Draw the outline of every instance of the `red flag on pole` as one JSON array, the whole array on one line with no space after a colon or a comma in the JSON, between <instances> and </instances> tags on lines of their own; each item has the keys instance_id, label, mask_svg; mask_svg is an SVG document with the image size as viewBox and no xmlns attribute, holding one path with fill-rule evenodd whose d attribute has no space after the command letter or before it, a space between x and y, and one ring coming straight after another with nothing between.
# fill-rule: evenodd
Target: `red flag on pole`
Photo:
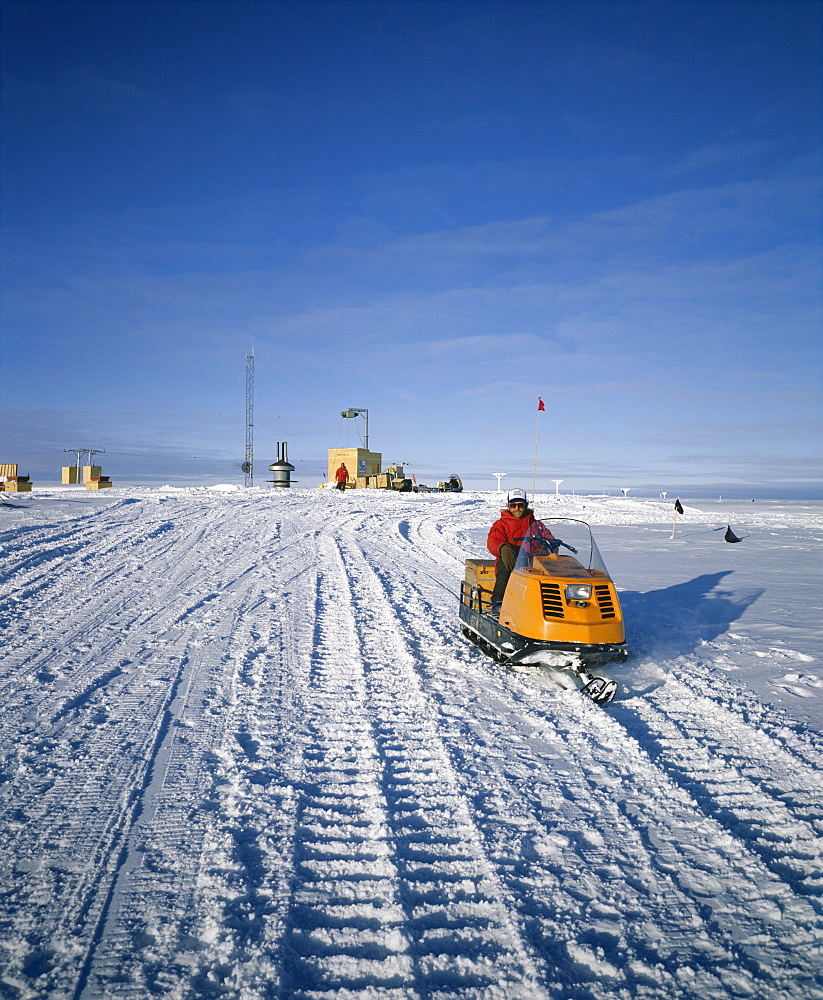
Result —
<instances>
[{"instance_id":1,"label":"red flag on pole","mask_svg":"<svg viewBox=\"0 0 823 1000\"><path fill-rule=\"evenodd\" d=\"M537 406L538 411L545 411L545 407L542 398L538 397L538 408Z\"/></svg>"}]
</instances>

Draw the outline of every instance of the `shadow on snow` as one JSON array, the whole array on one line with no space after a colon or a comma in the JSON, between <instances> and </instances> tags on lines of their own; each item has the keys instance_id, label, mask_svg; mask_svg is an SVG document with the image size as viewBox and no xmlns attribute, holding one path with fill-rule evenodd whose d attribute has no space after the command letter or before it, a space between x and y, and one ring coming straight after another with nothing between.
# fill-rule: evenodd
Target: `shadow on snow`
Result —
<instances>
[{"instance_id":1,"label":"shadow on snow","mask_svg":"<svg viewBox=\"0 0 823 1000\"><path fill-rule=\"evenodd\" d=\"M619 596L627 626L628 639L635 655L662 654L669 657L693 653L702 643L711 641L728 630L763 593L763 589L746 592L723 588L720 584L734 571L725 571L700 575L692 580L659 590L644 592L621 592Z\"/></svg>"}]
</instances>

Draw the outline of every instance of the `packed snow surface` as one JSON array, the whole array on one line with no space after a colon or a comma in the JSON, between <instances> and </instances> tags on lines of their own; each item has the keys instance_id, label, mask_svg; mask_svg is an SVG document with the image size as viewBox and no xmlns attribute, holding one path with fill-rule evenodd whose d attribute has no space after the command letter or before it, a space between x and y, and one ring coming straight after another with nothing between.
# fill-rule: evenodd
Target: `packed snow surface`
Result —
<instances>
[{"instance_id":1,"label":"packed snow surface","mask_svg":"<svg viewBox=\"0 0 823 1000\"><path fill-rule=\"evenodd\" d=\"M688 504L674 526L672 503L615 498L537 496L537 514L588 520L620 593L632 655L626 664L601 670L621 685L615 702L598 707L549 667L506 669L486 657L461 635L455 599L465 557L484 556L485 534L501 503L497 494L399 495L380 491L188 489L35 491L0 509L2 664L0 770L0 997L46 1000L147 1000L152 997L323 1000L716 1000L724 998L807 1000L823 997L823 801L821 790L823 684L820 648L822 504ZM723 541L729 520L741 543Z\"/></svg>"}]
</instances>

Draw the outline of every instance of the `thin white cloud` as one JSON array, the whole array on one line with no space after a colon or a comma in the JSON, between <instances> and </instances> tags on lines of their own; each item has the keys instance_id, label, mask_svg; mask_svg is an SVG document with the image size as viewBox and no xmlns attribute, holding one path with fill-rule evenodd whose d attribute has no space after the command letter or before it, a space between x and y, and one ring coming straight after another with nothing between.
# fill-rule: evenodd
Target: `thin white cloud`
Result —
<instances>
[{"instance_id":1,"label":"thin white cloud","mask_svg":"<svg viewBox=\"0 0 823 1000\"><path fill-rule=\"evenodd\" d=\"M668 171L671 176L679 176L692 173L697 173L707 169L726 165L733 162L739 162L755 158L768 151L773 147L770 142L763 140L754 141L718 143L702 147L693 151L677 163L672 165Z\"/></svg>"}]
</instances>

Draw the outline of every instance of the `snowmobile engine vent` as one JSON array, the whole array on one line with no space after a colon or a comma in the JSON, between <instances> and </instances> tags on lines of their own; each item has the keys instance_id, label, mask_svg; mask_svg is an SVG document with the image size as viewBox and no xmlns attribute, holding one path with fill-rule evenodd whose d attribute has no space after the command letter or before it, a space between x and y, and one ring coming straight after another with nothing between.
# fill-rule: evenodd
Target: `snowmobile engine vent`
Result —
<instances>
[{"instance_id":1,"label":"snowmobile engine vent","mask_svg":"<svg viewBox=\"0 0 823 1000\"><path fill-rule=\"evenodd\" d=\"M608 586L602 585L595 587L596 595L602 618L607 619L615 617L615 609L613 600Z\"/></svg>"},{"instance_id":2,"label":"snowmobile engine vent","mask_svg":"<svg viewBox=\"0 0 823 1000\"><path fill-rule=\"evenodd\" d=\"M560 585L551 583L541 583L540 586L544 618L565 618L561 594Z\"/></svg>"}]
</instances>

